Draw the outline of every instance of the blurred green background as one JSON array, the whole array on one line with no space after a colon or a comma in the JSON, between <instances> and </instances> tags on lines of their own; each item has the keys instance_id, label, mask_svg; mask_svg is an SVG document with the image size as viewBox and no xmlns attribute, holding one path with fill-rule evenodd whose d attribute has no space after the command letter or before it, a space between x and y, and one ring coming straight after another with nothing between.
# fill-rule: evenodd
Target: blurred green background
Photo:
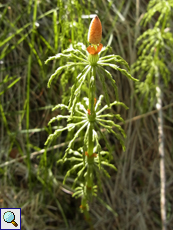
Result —
<instances>
[{"instance_id":1,"label":"blurred green background","mask_svg":"<svg viewBox=\"0 0 173 230\"><path fill-rule=\"evenodd\" d=\"M67 179L67 185L62 185L63 178L70 165L57 166L56 162L62 156L70 138L65 132L53 143L44 149L44 144L47 138L60 123L52 127L46 126L50 119L59 113L50 111L57 103L68 103L71 86L77 74L76 70L63 73L52 85L50 89L47 88L48 79L55 69L64 64L63 60L53 61L47 65L43 64L47 58L61 52L72 44L82 43L88 47L87 35L90 22L93 15L97 14L102 22L103 32L102 44L112 46L112 53L122 56L131 66L138 58L136 40L146 29L139 24L147 8L148 1L142 0L115 1L107 0L8 0L1 0L0 5L0 207L7 208L22 208L22 229L30 230L47 229L89 229L87 224L79 210L80 201L71 197L72 191L71 186L73 182L73 176ZM111 179L102 178L102 189L91 205L91 214L95 229L104 230L143 230L148 229L157 230L161 228L160 211L160 189L157 122L157 112L155 107L150 105L143 107L142 98L135 90L135 85L118 72L112 71L112 74L118 85L119 99L129 107L129 111L119 108L115 112L120 113L125 121L122 125L127 135L125 153L119 143L111 134L107 136L112 146L113 162L118 169L117 173L110 170ZM165 156L167 212L168 229L173 230L173 125L173 82L172 78L167 87L163 87L163 101ZM171 60L169 56L165 61L172 75ZM113 102L116 98L110 86L109 92ZM97 82L98 95L101 94L101 84ZM172 23L169 28L172 32ZM101 145L105 147L104 140Z\"/></svg>"}]
</instances>

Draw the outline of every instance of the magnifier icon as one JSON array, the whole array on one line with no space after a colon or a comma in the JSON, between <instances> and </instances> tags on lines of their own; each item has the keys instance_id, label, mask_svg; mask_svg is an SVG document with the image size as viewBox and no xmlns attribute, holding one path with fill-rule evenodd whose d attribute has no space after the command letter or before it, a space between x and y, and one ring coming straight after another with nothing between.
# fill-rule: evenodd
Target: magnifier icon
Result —
<instances>
[{"instance_id":1,"label":"magnifier icon","mask_svg":"<svg viewBox=\"0 0 173 230\"><path fill-rule=\"evenodd\" d=\"M15 220L15 216L13 212L9 211L8 211L4 213L3 217L4 221L8 223L12 223L16 228L18 225L14 220Z\"/></svg>"}]
</instances>

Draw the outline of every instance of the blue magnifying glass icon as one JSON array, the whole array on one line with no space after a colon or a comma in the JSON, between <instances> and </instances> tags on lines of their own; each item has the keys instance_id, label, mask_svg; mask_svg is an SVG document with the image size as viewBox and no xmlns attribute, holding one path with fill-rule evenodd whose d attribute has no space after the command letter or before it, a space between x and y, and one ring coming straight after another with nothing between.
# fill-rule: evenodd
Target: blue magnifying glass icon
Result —
<instances>
[{"instance_id":1,"label":"blue magnifying glass icon","mask_svg":"<svg viewBox=\"0 0 173 230\"><path fill-rule=\"evenodd\" d=\"M4 213L3 217L4 221L8 223L12 223L16 228L18 225L14 220L15 220L15 216L13 212L9 211L8 211Z\"/></svg>"}]
</instances>

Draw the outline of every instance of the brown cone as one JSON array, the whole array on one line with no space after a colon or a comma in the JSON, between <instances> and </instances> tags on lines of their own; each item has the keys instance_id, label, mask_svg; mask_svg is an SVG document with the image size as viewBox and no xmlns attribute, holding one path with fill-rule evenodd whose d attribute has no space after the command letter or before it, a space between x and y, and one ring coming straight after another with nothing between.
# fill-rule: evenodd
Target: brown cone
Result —
<instances>
[{"instance_id":1,"label":"brown cone","mask_svg":"<svg viewBox=\"0 0 173 230\"><path fill-rule=\"evenodd\" d=\"M93 18L90 24L88 35L88 39L89 43L94 44L95 44L95 45L100 43L101 42L102 34L102 26L99 18L98 17L97 15L95 18Z\"/></svg>"}]
</instances>

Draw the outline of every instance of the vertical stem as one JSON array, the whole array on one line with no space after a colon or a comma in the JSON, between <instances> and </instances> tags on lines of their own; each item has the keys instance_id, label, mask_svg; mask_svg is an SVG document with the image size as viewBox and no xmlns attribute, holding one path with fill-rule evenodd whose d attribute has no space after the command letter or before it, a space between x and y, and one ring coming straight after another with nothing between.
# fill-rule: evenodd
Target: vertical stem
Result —
<instances>
[{"instance_id":1,"label":"vertical stem","mask_svg":"<svg viewBox=\"0 0 173 230\"><path fill-rule=\"evenodd\" d=\"M164 145L164 141L163 122L163 113L161 107L162 109L162 95L160 85L160 76L158 66L156 68L156 86L157 84L156 90L156 94L157 102L156 107L159 111L158 116L158 145L159 143L158 151L160 159L160 207L162 226L162 230L167 230L166 217L166 188L165 184L166 184L165 165L165 160ZM161 32L163 33L164 31L167 19L167 15L166 14L162 25ZM158 47L155 54L155 59L159 58L159 55L160 47Z\"/></svg>"},{"instance_id":2,"label":"vertical stem","mask_svg":"<svg viewBox=\"0 0 173 230\"><path fill-rule=\"evenodd\" d=\"M27 98L26 115L26 122L27 138L27 166L28 170L29 182L30 190L31 188L31 170L30 153L30 148L29 131L29 121L30 105L30 86L31 70L31 53L28 57L28 68L27 73L28 71L27 76Z\"/></svg>"},{"instance_id":3,"label":"vertical stem","mask_svg":"<svg viewBox=\"0 0 173 230\"><path fill-rule=\"evenodd\" d=\"M87 207L88 202L92 194L93 182L93 171L94 157L92 157L94 146L93 136L93 132L95 116L94 102L95 94L95 84L96 72L96 68L94 65L90 73L89 82L89 106L90 114L88 114L88 116L90 124L88 138L88 148L87 163L87 168L86 185L84 191L84 196L83 196L81 204L84 209L83 210L83 211L85 218L89 224L90 225L90 229L93 229L93 227Z\"/></svg>"},{"instance_id":4,"label":"vertical stem","mask_svg":"<svg viewBox=\"0 0 173 230\"><path fill-rule=\"evenodd\" d=\"M54 34L54 46L56 52L58 48L58 33L57 18L57 10L55 9L53 13L53 20Z\"/></svg>"},{"instance_id":5,"label":"vertical stem","mask_svg":"<svg viewBox=\"0 0 173 230\"><path fill-rule=\"evenodd\" d=\"M161 107L162 107L161 90L159 86L158 85L156 89L157 93L157 104L156 106L159 111L158 116L158 138L159 148L158 150L160 158L160 184L161 182L160 189L160 202L161 214L162 226L162 230L166 230L167 229L166 222L166 189L165 182L166 184L165 166L165 161L164 146L164 142L163 123L163 113Z\"/></svg>"},{"instance_id":6,"label":"vertical stem","mask_svg":"<svg viewBox=\"0 0 173 230\"><path fill-rule=\"evenodd\" d=\"M94 104L95 90L95 86L96 70L96 66L93 66L92 69L91 74L92 72L92 74L90 78L89 94L89 108L91 112L91 115L94 115L95 111L94 110Z\"/></svg>"},{"instance_id":7,"label":"vertical stem","mask_svg":"<svg viewBox=\"0 0 173 230\"><path fill-rule=\"evenodd\" d=\"M94 138L92 137L93 135L92 136L93 130L93 125L91 121L90 123L89 132L89 136L88 141L89 139L88 144L88 154L90 157L93 153L94 144L92 139Z\"/></svg>"},{"instance_id":8,"label":"vertical stem","mask_svg":"<svg viewBox=\"0 0 173 230\"><path fill-rule=\"evenodd\" d=\"M93 167L94 159L95 158L91 157L93 153L94 146L93 135L93 124L94 120L93 120L95 115L94 104L95 88L95 84L96 68L94 67L92 67L92 69L90 73L89 84L89 106L90 114L88 115L89 117L90 125L89 129L88 146L88 155L87 159L88 163L87 170L87 179L86 184L87 188L91 189L93 186ZM90 192L88 191L90 190L86 189L86 193Z\"/></svg>"},{"instance_id":9,"label":"vertical stem","mask_svg":"<svg viewBox=\"0 0 173 230\"><path fill-rule=\"evenodd\" d=\"M72 46L74 46L74 11L73 10L74 6L72 4L71 0L69 1L71 16L70 14L72 23L71 27L72 25L71 32L71 38Z\"/></svg>"},{"instance_id":10,"label":"vertical stem","mask_svg":"<svg viewBox=\"0 0 173 230\"><path fill-rule=\"evenodd\" d=\"M30 85L31 73L32 55L34 47L35 33L35 25L37 14L37 0L32 1L34 2L33 19L32 25L33 29L31 37L31 41L30 54L28 57L28 65L27 82L27 93L26 91L27 98L26 115L26 120L27 138L27 163L29 178L29 185L31 190L31 170L30 153L30 148L29 131L29 125L30 115L29 117L30 111Z\"/></svg>"},{"instance_id":11,"label":"vertical stem","mask_svg":"<svg viewBox=\"0 0 173 230\"><path fill-rule=\"evenodd\" d=\"M88 150L88 154L90 157L93 153L94 144L93 139L93 124L95 116L94 104L95 90L95 84L96 72L96 68L94 65L92 68L89 85L89 109L91 113L89 116L90 116L90 120L89 137Z\"/></svg>"},{"instance_id":12,"label":"vertical stem","mask_svg":"<svg viewBox=\"0 0 173 230\"><path fill-rule=\"evenodd\" d=\"M155 82L157 86L156 89L156 96L157 100L156 107L159 111L158 114L158 145L159 143L158 151L160 159L160 207L162 226L162 230L166 230L167 229L166 224L166 190L165 185L166 181L165 168L165 160L164 145L164 141L163 122L163 113L161 107L162 109L162 95L160 85L160 76L158 66L156 66L156 75ZM155 59L158 58L159 51L159 47L156 52Z\"/></svg>"}]
</instances>

